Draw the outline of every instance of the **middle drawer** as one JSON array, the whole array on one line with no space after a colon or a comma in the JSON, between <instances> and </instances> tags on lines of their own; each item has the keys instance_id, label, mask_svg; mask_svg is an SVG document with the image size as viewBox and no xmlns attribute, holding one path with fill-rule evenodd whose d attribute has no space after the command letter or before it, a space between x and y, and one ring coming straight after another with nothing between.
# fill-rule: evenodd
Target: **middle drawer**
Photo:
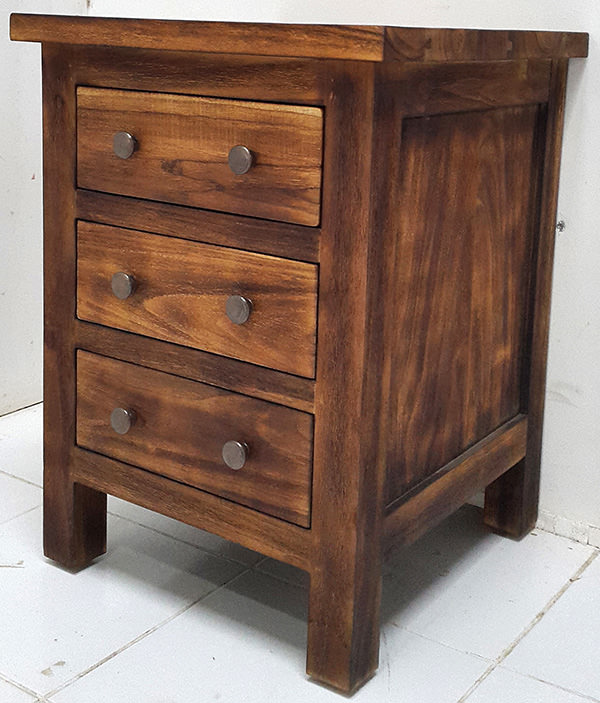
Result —
<instances>
[{"instance_id":1,"label":"middle drawer","mask_svg":"<svg viewBox=\"0 0 600 703\"><path fill-rule=\"evenodd\" d=\"M81 319L251 362L263 366L307 377L314 377L316 333L317 269L315 265L271 256L92 223L78 221L78 272L77 315Z\"/></svg>"}]
</instances>

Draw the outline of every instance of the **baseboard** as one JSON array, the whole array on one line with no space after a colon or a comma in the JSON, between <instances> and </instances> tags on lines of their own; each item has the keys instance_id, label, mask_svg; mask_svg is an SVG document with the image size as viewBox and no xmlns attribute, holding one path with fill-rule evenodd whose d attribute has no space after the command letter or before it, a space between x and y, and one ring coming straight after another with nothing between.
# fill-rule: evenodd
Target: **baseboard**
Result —
<instances>
[{"instance_id":1,"label":"baseboard","mask_svg":"<svg viewBox=\"0 0 600 703\"><path fill-rule=\"evenodd\" d=\"M561 516L553 514L546 510L540 509L536 526L537 529L568 538L583 544L587 544L600 549L600 526L591 525L584 522L577 521ZM472 505L483 508L484 500L484 493L480 492L473 496L468 502Z\"/></svg>"},{"instance_id":2,"label":"baseboard","mask_svg":"<svg viewBox=\"0 0 600 703\"><path fill-rule=\"evenodd\" d=\"M569 519L565 517L556 515L544 510L540 510L536 527L541 530L571 539L580 543L600 548L600 527L591 525L586 523Z\"/></svg>"}]
</instances>

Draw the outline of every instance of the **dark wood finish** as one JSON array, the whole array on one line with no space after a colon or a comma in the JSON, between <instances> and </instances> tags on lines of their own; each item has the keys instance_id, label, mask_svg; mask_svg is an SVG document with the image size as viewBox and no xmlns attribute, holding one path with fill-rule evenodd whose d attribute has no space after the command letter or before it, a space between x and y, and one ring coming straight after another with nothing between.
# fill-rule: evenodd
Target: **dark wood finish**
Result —
<instances>
[{"instance_id":1,"label":"dark wood finish","mask_svg":"<svg viewBox=\"0 0 600 703\"><path fill-rule=\"evenodd\" d=\"M77 180L80 187L114 193L315 226L319 224L322 138L322 112L320 108L166 94L79 87L77 91ZM228 152L236 145L245 145L254 154L254 164L248 173L237 175L228 166ZM113 135L122 130L133 134L139 147L129 159L115 157L112 146Z\"/></svg>"},{"instance_id":2,"label":"dark wood finish","mask_svg":"<svg viewBox=\"0 0 600 703\"><path fill-rule=\"evenodd\" d=\"M397 261L394 291L395 300L404 302L393 311L397 319L393 363L386 499L388 504L519 412L521 371L525 337L524 312L527 308L533 204L531 194L538 173L532 157L539 108L532 106L406 120L403 129L402 165L396 221L400 235L394 256ZM436 170L426 168L432 153L436 155Z\"/></svg>"},{"instance_id":3,"label":"dark wood finish","mask_svg":"<svg viewBox=\"0 0 600 703\"><path fill-rule=\"evenodd\" d=\"M433 66L425 63L400 63L388 64L382 69L385 77L385 90L395 94L401 118L424 116L544 103L548 100L551 60L532 60L527 61L492 62L453 64L441 63Z\"/></svg>"},{"instance_id":4,"label":"dark wood finish","mask_svg":"<svg viewBox=\"0 0 600 703\"><path fill-rule=\"evenodd\" d=\"M353 691L368 679L377 667L379 639L381 492L385 467L380 435L385 429L379 369L384 358L381 338L383 282L379 262L383 257L384 240L371 220L371 168L378 168L382 154L373 154L375 85L373 67L351 64L340 68L335 78L336 90L327 109L325 143L324 192L318 325L325 334L320 334L315 395L316 414L313 495L313 527L318 540L311 567L307 671L313 677L343 691ZM360 150L349 149L347 145L361 143Z\"/></svg>"},{"instance_id":5,"label":"dark wood finish","mask_svg":"<svg viewBox=\"0 0 600 703\"><path fill-rule=\"evenodd\" d=\"M276 403L289 406L308 413L314 413L314 381L197 350L85 322L77 321L74 332L74 343L76 347L119 359L206 383Z\"/></svg>"},{"instance_id":6,"label":"dark wood finish","mask_svg":"<svg viewBox=\"0 0 600 703\"><path fill-rule=\"evenodd\" d=\"M187 207L129 198L85 190L77 190L77 218L112 225L118 224L123 227L248 250L299 260L316 263L319 257L319 229L278 222L268 222L252 218L244 218Z\"/></svg>"},{"instance_id":7,"label":"dark wood finish","mask_svg":"<svg viewBox=\"0 0 600 703\"><path fill-rule=\"evenodd\" d=\"M44 554L69 568L79 569L106 550L106 497L104 493L74 483L71 476L70 451L74 441L75 423L75 383L73 363L73 322L75 315L75 245L73 177L75 158L75 114L74 87L69 71L70 49L63 47L44 46L42 54L43 68L44 196L44 521Z\"/></svg>"},{"instance_id":8,"label":"dark wood finish","mask_svg":"<svg viewBox=\"0 0 600 703\"><path fill-rule=\"evenodd\" d=\"M310 571L307 672L314 678L347 693L357 689L377 668L382 550L413 541L487 483L485 520L497 531L518 537L534 525L537 503L553 235L567 56L585 56L588 35L564 33L386 28L293 27L14 16L12 37L44 41L46 217L46 494L46 553L69 566L82 566L104 549L105 491L182 520ZM139 115L140 105L152 108L141 119L150 132L168 121L179 145L159 156L173 172L194 131L186 122L185 110L211 105L225 130L241 109L255 133L273 128L263 110L309 117L309 150L323 146L322 183L303 205L290 168L264 182L265 199L252 201L250 191L234 202L225 190L210 202L198 186L166 189L148 167L102 183L95 176L112 168L108 130L103 145L85 124L87 116ZM270 329L244 346L210 347L213 320L194 332L195 314L165 298L241 284L248 270L264 295L286 301ZM144 310L115 317L106 273L98 286L79 281L96 323L76 319L75 216L82 222L81 261L91 275L111 257L156 272L167 271ZM241 494L223 483L217 461L220 429L256 429L265 450L285 457L268 459L270 481L257 474ZM108 412L125 391L143 408L129 436L116 438L107 428ZM75 86L89 103L80 122L84 170L75 171ZM75 350L80 349L80 438L96 451L75 446ZM148 163L145 137L130 163ZM141 315L147 328L129 332L105 325L129 328ZM292 145L293 130L266 139ZM210 428L204 442L197 435L198 422ZM180 335L161 341L165 324ZM304 318L290 322L299 299ZM149 316L160 302L159 320ZM110 97L100 111L99 95ZM147 418L159 418L154 432Z\"/></svg>"},{"instance_id":9,"label":"dark wood finish","mask_svg":"<svg viewBox=\"0 0 600 703\"><path fill-rule=\"evenodd\" d=\"M312 60L275 57L267 58L253 56L219 55L179 51L140 50L115 47L73 46L73 72L77 85L199 96L207 96L255 101L282 102L290 104L323 105L330 87L320 64Z\"/></svg>"},{"instance_id":10,"label":"dark wood finish","mask_svg":"<svg viewBox=\"0 0 600 703\"><path fill-rule=\"evenodd\" d=\"M303 569L308 569L311 560L312 540L311 531L293 524L264 514L222 498L136 467L103 456L75 446L72 451L73 463L73 478L82 486L110 494L174 518L198 528L203 529L276 559L281 560Z\"/></svg>"},{"instance_id":11,"label":"dark wood finish","mask_svg":"<svg viewBox=\"0 0 600 703\"><path fill-rule=\"evenodd\" d=\"M534 528L537 519L540 481L540 470L550 312L550 304L560 161L568 64L566 60L554 61L545 135L543 175L539 208L539 234L536 238L532 266L534 273L532 284L532 306L529 335L530 355L525 361L526 372L524 376L526 382L525 407L529 420L526 457L513 468L489 486L485 495L484 522L498 532L514 537L521 537Z\"/></svg>"},{"instance_id":12,"label":"dark wood finish","mask_svg":"<svg viewBox=\"0 0 600 703\"><path fill-rule=\"evenodd\" d=\"M75 282L75 245L73 175L75 160L75 107L73 82L69 70L70 49L44 46L42 54L43 77L44 172L44 321L44 554L71 569L81 568L106 551L106 494L74 483L71 476L70 451L74 441L75 425L75 386L72 339L75 304L73 293Z\"/></svg>"},{"instance_id":13,"label":"dark wood finish","mask_svg":"<svg viewBox=\"0 0 600 703\"><path fill-rule=\"evenodd\" d=\"M475 492L485 487L497 477L515 465L525 454L527 438L527 417L518 415L461 454L399 499L387 506L384 527L385 545L388 550L401 545L410 544L469 500Z\"/></svg>"},{"instance_id":14,"label":"dark wood finish","mask_svg":"<svg viewBox=\"0 0 600 703\"><path fill-rule=\"evenodd\" d=\"M271 24L122 19L16 14L11 14L11 36L13 40L91 45L99 45L198 52L240 54L250 55L303 57L323 59L348 59L368 61L381 61L383 46L382 27L360 26Z\"/></svg>"},{"instance_id":15,"label":"dark wood finish","mask_svg":"<svg viewBox=\"0 0 600 703\"><path fill-rule=\"evenodd\" d=\"M77 443L81 446L221 496L255 509L307 527L310 523L310 490L313 420L308 414L164 373L79 350L77 357ZM231 440L247 443L250 455L242 469L235 471L226 466L221 455L223 445ZM111 412L118 407L135 411L136 421L126 434L117 434L110 425Z\"/></svg>"},{"instance_id":16,"label":"dark wood finish","mask_svg":"<svg viewBox=\"0 0 600 703\"><path fill-rule=\"evenodd\" d=\"M78 225L78 274L77 315L81 319L220 354L308 377L314 377L316 325L317 270L314 265L238 250L80 221ZM252 313L245 324L234 324L225 313L226 301L232 295L243 295L252 301ZM111 277L118 272L125 272L134 276L137 288L129 298L120 301L111 290Z\"/></svg>"},{"instance_id":17,"label":"dark wood finish","mask_svg":"<svg viewBox=\"0 0 600 703\"><path fill-rule=\"evenodd\" d=\"M501 30L455 29L436 29L385 27L385 36L384 60L431 62L500 61L523 59L585 57L588 51L588 37L587 33Z\"/></svg>"},{"instance_id":18,"label":"dark wood finish","mask_svg":"<svg viewBox=\"0 0 600 703\"><path fill-rule=\"evenodd\" d=\"M107 45L144 49L183 50L201 52L369 61L395 60L410 61L449 61L506 60L525 58L556 57L569 58L587 56L588 35L584 33L490 30L440 29L364 26L262 24L97 18L18 14L11 14L10 31L12 40L91 45Z\"/></svg>"}]
</instances>

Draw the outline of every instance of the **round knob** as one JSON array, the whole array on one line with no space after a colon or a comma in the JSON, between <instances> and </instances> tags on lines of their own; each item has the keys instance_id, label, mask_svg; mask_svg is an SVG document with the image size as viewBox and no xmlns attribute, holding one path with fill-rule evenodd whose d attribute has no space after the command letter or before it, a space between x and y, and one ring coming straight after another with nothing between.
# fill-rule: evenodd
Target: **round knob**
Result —
<instances>
[{"instance_id":1,"label":"round knob","mask_svg":"<svg viewBox=\"0 0 600 703\"><path fill-rule=\"evenodd\" d=\"M115 408L112 412L110 418L110 423L113 430L121 435L125 434L130 430L136 419L136 415L133 410L121 408Z\"/></svg>"},{"instance_id":2,"label":"round knob","mask_svg":"<svg viewBox=\"0 0 600 703\"><path fill-rule=\"evenodd\" d=\"M112 276L111 283L112 293L119 299L124 300L131 296L135 289L135 280L132 275L122 272L117 272Z\"/></svg>"},{"instance_id":3,"label":"round knob","mask_svg":"<svg viewBox=\"0 0 600 703\"><path fill-rule=\"evenodd\" d=\"M231 322L238 325L244 324L248 319L252 310L252 303L250 299L240 295L231 295L226 302L226 313Z\"/></svg>"},{"instance_id":4,"label":"round knob","mask_svg":"<svg viewBox=\"0 0 600 703\"><path fill-rule=\"evenodd\" d=\"M245 443L231 440L224 444L222 450L222 457L225 464L230 468L234 470L239 470L245 465L249 452L249 446Z\"/></svg>"},{"instance_id":5,"label":"round knob","mask_svg":"<svg viewBox=\"0 0 600 703\"><path fill-rule=\"evenodd\" d=\"M137 147L137 142L134 136L128 132L124 131L120 131L115 134L113 138L113 150L116 155L117 156L122 159L127 159L132 156Z\"/></svg>"},{"instance_id":6,"label":"round knob","mask_svg":"<svg viewBox=\"0 0 600 703\"><path fill-rule=\"evenodd\" d=\"M230 149L228 157L228 165L235 175L242 175L248 172L253 165L254 158L252 152L245 146L241 145L237 145Z\"/></svg>"}]
</instances>

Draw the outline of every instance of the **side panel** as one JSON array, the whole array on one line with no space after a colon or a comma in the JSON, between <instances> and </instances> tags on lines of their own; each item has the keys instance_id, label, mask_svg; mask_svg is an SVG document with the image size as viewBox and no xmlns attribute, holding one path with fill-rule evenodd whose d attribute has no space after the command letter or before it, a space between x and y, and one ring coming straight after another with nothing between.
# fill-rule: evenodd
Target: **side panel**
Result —
<instances>
[{"instance_id":1,"label":"side panel","mask_svg":"<svg viewBox=\"0 0 600 703\"><path fill-rule=\"evenodd\" d=\"M402 126L401 172L396 214L397 243L392 311L398 322L392 348L390 427L388 439L386 503L391 502L520 412L523 359L526 354L526 328L538 168L535 150L540 107L532 105L405 119Z\"/></svg>"}]
</instances>

